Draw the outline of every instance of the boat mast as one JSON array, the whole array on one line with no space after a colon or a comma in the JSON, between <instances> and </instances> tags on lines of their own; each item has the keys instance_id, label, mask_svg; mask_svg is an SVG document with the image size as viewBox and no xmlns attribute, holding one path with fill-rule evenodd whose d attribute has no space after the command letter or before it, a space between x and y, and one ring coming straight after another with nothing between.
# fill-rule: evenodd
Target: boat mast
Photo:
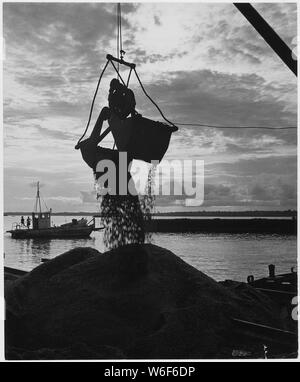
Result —
<instances>
[{"instance_id":1,"label":"boat mast","mask_svg":"<svg viewBox=\"0 0 300 382\"><path fill-rule=\"evenodd\" d=\"M35 212L37 212L38 204L39 206L39 213L43 212L41 210L40 194L39 185L39 180L37 183L37 190L36 199L35 208Z\"/></svg>"}]
</instances>

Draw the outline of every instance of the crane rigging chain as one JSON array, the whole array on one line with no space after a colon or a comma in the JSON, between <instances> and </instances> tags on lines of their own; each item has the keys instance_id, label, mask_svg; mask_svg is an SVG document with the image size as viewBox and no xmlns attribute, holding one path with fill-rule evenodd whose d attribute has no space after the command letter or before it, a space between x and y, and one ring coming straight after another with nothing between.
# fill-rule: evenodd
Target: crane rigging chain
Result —
<instances>
[{"instance_id":1,"label":"crane rigging chain","mask_svg":"<svg viewBox=\"0 0 300 382\"><path fill-rule=\"evenodd\" d=\"M115 112L119 109L119 116L124 118L130 114L130 112L134 111L135 101L133 92L128 88L132 72L133 71L144 94L152 103L157 109L164 120L171 125L174 131L179 130L176 125L185 126L195 126L215 128L228 129L242 128L253 129L286 130L284 129L297 129L297 126L272 127L273 126L230 126L214 125L202 123L174 123L167 119L157 104L149 95L146 91L142 82L136 70L136 64L124 61L125 50L123 50L122 35L121 3L117 3L117 57L107 54L106 58L107 60L105 65L99 77L91 105L87 124L83 134L79 139L74 149L79 149L80 143L86 134L87 133L92 116L94 105L101 81L109 63L112 65L117 74L117 80L112 80L111 84L113 84L114 89L110 89L109 105ZM124 80L120 72L120 64L130 68L126 83ZM128 99L127 105L124 106L126 96ZM122 82L117 85L118 80ZM123 110L119 108L123 105ZM107 136L109 131L105 132ZM123 90L123 97L121 95ZM113 63L116 62L117 66Z\"/></svg>"},{"instance_id":2,"label":"crane rigging chain","mask_svg":"<svg viewBox=\"0 0 300 382\"><path fill-rule=\"evenodd\" d=\"M116 72L118 76L121 80L123 84L123 91L126 87L128 91L126 94L130 94L129 91L133 94L133 92L128 88L130 77L133 70L139 83L145 95L153 104L157 108L163 119L173 127L174 131L178 130L177 126L172 122L166 118L160 108L157 104L150 96L146 91L144 86L136 70L136 65L133 63L129 63L123 60L123 58L119 59L112 56L108 54L106 57L107 61L100 75L96 88L93 98L90 110L87 124L85 130L83 134L78 141L75 148L78 149L81 141L87 132L91 119L95 101L99 88L101 80L108 65L108 63L111 63ZM126 83L122 77L118 69L114 63L114 61L125 66L130 67L130 71Z\"/></svg>"}]
</instances>

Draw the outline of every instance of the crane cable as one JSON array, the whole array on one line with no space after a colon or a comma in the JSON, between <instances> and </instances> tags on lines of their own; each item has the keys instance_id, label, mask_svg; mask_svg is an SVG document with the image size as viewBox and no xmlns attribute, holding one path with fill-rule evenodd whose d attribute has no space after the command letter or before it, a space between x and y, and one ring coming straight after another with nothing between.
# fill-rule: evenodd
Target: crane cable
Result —
<instances>
[{"instance_id":1,"label":"crane cable","mask_svg":"<svg viewBox=\"0 0 300 382\"><path fill-rule=\"evenodd\" d=\"M164 120L175 128L178 129L176 125L181 126L193 126L214 128L227 129L257 129L278 130L297 129L297 126L285 126L281 127L261 126L230 126L214 125L202 123L188 123L172 122L167 119L164 115L160 108L150 96L146 91L140 78L135 68L133 70L140 85L145 95L153 104L157 109ZM95 101L102 78L107 67L109 62L110 62L117 73L118 77L122 81L124 85L128 87L131 74L132 68L130 70L126 85L120 73L120 65L118 61L117 68L111 60L107 60L107 61L99 77L97 85L94 94L90 110L87 124L83 134L79 139L74 149L78 149L81 141L86 134L90 124L91 119ZM122 36L121 4L117 2L117 58L122 61L125 53L123 49Z\"/></svg>"},{"instance_id":2,"label":"crane cable","mask_svg":"<svg viewBox=\"0 0 300 382\"><path fill-rule=\"evenodd\" d=\"M145 95L153 104L157 108L161 115L164 120L173 126L176 130L177 131L178 129L176 125L172 122L167 119L164 115L160 108L155 102L148 94L145 89L141 80L140 79L139 75L138 75L136 70L134 67L134 72L143 91Z\"/></svg>"},{"instance_id":3,"label":"crane cable","mask_svg":"<svg viewBox=\"0 0 300 382\"><path fill-rule=\"evenodd\" d=\"M109 62L109 60L108 59L99 77L98 81L94 94L90 109L88 120L86 127L83 134L82 135L79 139L75 147L75 149L78 149L81 141L85 135L89 127L89 126L91 119L95 101L98 91L102 78L107 67Z\"/></svg>"},{"instance_id":4,"label":"crane cable","mask_svg":"<svg viewBox=\"0 0 300 382\"><path fill-rule=\"evenodd\" d=\"M278 130L297 129L297 126L281 126L277 127L265 126L227 126L217 125L213 125L202 123L181 123L173 122L177 125L184 126L192 126L207 127L211 128L230 129L259 129Z\"/></svg>"},{"instance_id":5,"label":"crane cable","mask_svg":"<svg viewBox=\"0 0 300 382\"><path fill-rule=\"evenodd\" d=\"M267 126L243 126L215 125L203 123L190 123L172 122L165 117L162 111L155 101L151 97L146 91L144 86L135 68L133 70L140 85L145 95L153 104L157 109L165 121L177 129L176 125L181 126L190 126L207 127L211 128L230 129L261 129L274 130L278 130L297 129L297 126L281 126L277 127ZM128 87L129 80L131 72L130 70L129 76L127 81L127 85L125 85L125 82L122 77L117 68L111 60L111 63L116 72L117 72L118 76L124 85Z\"/></svg>"},{"instance_id":6,"label":"crane cable","mask_svg":"<svg viewBox=\"0 0 300 382\"><path fill-rule=\"evenodd\" d=\"M194 126L214 128L229 129L241 128L254 129L282 130L287 129L295 129L298 127L296 126L272 127L268 126L231 126L213 125L202 123L182 123L172 122L166 118L160 108L157 104L150 96L146 91L142 82L135 68L133 70L140 85L145 95L152 103L157 109L164 120L175 128L178 129L176 125L183 126ZM125 53L123 50L122 39L122 28L121 9L121 5L119 2L117 5L117 58L122 60ZM128 87L132 69L130 71L127 81L126 85L122 77L119 72L119 62L118 62L117 69L111 60L111 62L114 68L117 73L118 77L123 83L123 84Z\"/></svg>"},{"instance_id":7,"label":"crane cable","mask_svg":"<svg viewBox=\"0 0 300 382\"><path fill-rule=\"evenodd\" d=\"M203 123L185 123L175 122L173 123L166 118L159 107L154 101L148 94L145 89L142 82L139 77L136 70L134 69L135 74L142 89L144 93L156 107L165 121L169 123L173 126L177 125L180 126L193 126L213 128L228 129L259 129L274 130L278 130L297 129L297 126L283 126L278 127L264 126L229 126L215 125ZM119 77L122 81L124 85L125 83L120 74L118 68L114 65L112 61L108 60L107 61L100 75L93 98L90 110L87 124L84 132L76 144L75 148L78 149L81 141L85 135L89 127L92 115L94 105L95 101L102 78L107 67L109 62L110 62L117 73ZM130 70L129 76L127 82L128 87L131 72Z\"/></svg>"},{"instance_id":8,"label":"crane cable","mask_svg":"<svg viewBox=\"0 0 300 382\"><path fill-rule=\"evenodd\" d=\"M120 3L117 3L117 34L116 51L116 55L119 60L120 58L120 52L122 49L122 41L121 22L121 7ZM119 72L119 62L117 65L118 70ZM118 76L119 77L120 77L119 73Z\"/></svg>"},{"instance_id":9,"label":"crane cable","mask_svg":"<svg viewBox=\"0 0 300 382\"><path fill-rule=\"evenodd\" d=\"M122 30L121 11L121 4L119 3L117 3L117 44L116 42L117 56L118 60L120 60L120 55L121 57L121 59L123 59L123 55L122 36ZM120 65L118 61L117 65L117 69L114 65L112 61L111 62L116 71L118 75L118 79L121 79L124 85L126 86L120 74ZM113 149L114 151L115 146L115 142L114 140ZM129 82L129 78L128 77L127 86L128 87Z\"/></svg>"},{"instance_id":10,"label":"crane cable","mask_svg":"<svg viewBox=\"0 0 300 382\"><path fill-rule=\"evenodd\" d=\"M123 53L126 53L123 51L122 36L122 22L121 9L121 5L122 4L118 3L118 24L119 34L118 32L119 38L119 45L120 51L119 49L120 54L120 58L123 59Z\"/></svg>"},{"instance_id":11,"label":"crane cable","mask_svg":"<svg viewBox=\"0 0 300 382\"><path fill-rule=\"evenodd\" d=\"M118 65L118 70L115 66L112 61L108 60L107 61L99 77L97 85L94 94L90 109L89 114L88 120L84 132L77 142L75 149L79 149L80 145L80 143L86 134L88 130L92 116L95 101L99 88L102 78L107 67L109 62L111 62L119 77L125 85L125 84L119 72L119 62ZM122 33L121 29L122 25L121 20L121 5L119 2L117 5L117 54L118 60L120 57L120 53L121 55L121 59L123 59L123 53L126 53L123 51L122 38ZM131 70L127 81L127 85L128 87L129 79L131 74Z\"/></svg>"}]
</instances>

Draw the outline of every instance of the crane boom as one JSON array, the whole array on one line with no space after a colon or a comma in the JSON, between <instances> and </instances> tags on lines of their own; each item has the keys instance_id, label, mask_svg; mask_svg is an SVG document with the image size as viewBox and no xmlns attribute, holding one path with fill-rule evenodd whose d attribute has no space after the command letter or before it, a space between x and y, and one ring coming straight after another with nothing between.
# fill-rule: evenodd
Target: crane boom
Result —
<instances>
[{"instance_id":1,"label":"crane boom","mask_svg":"<svg viewBox=\"0 0 300 382\"><path fill-rule=\"evenodd\" d=\"M235 6L243 15L257 31L262 37L289 68L297 77L297 60L293 56L293 52L281 38L256 10L251 4L247 3L234 3Z\"/></svg>"}]
</instances>

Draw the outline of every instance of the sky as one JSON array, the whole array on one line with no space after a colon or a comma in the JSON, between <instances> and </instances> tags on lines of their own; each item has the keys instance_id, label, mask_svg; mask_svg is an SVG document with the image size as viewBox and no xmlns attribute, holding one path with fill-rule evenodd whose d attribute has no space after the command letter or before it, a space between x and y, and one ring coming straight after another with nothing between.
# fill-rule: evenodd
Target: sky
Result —
<instances>
[{"instance_id":1,"label":"sky","mask_svg":"<svg viewBox=\"0 0 300 382\"><path fill-rule=\"evenodd\" d=\"M93 174L74 147L85 127L91 102L99 75L106 61L106 53L116 55L116 3L4 3L3 10L4 59L3 63L4 173L4 211L31 211L34 205L34 182L41 181L43 199L54 212L71 211L95 211L98 207L95 201ZM122 8L122 34L126 60L137 64L137 70L149 94L160 106L167 118L175 122L233 126L297 126L297 79L236 8L229 3L123 3ZM180 126L179 131L173 134L165 160L204 160L204 203L199 207L187 207L185 199L173 196L157 199L156 211L193 209L202 210L276 210L295 209L297 197L297 130L217 129L205 127ZM254 7L276 31L291 49L296 49L297 14L296 3L254 3ZM146 117L161 120L159 113L143 94L136 80L133 76L129 86L135 93L138 111ZM104 76L95 105L92 124L103 106L107 105L109 82L115 75L110 68ZM112 137L108 136L104 145L113 147Z\"/></svg>"}]
</instances>

